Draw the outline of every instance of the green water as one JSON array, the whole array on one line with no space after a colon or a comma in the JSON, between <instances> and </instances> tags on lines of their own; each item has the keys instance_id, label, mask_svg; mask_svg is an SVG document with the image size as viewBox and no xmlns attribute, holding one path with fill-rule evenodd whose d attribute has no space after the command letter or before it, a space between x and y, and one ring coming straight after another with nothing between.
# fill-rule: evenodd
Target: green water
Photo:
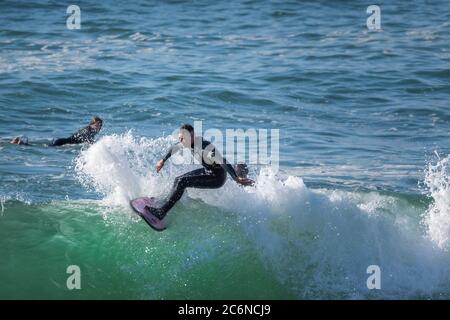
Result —
<instances>
[{"instance_id":1,"label":"green water","mask_svg":"<svg viewBox=\"0 0 450 320\"><path fill-rule=\"evenodd\" d=\"M0 265L0 298L5 299L23 298L28 299L226 299L293 299L293 294L285 290L265 263L261 261L255 249L235 222L236 217L218 210L206 212L205 207L195 203L189 214L185 214L183 205L176 209L169 222L171 227L162 233L155 232L129 210L101 213L103 209L92 203L62 203L35 206L12 203L7 205L1 217L0 230L3 239L0 254L2 261ZM79 265L81 273L81 289L69 290L66 285L67 277L66 269L70 265Z\"/></svg>"}]
</instances>

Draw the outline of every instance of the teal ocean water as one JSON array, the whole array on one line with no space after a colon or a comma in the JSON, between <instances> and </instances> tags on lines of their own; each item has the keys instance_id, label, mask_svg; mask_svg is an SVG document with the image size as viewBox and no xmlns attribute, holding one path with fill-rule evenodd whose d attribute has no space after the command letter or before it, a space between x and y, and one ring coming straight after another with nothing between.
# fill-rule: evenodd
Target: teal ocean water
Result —
<instances>
[{"instance_id":1,"label":"teal ocean water","mask_svg":"<svg viewBox=\"0 0 450 320\"><path fill-rule=\"evenodd\" d=\"M450 299L450 4L446 1L381 1L381 31L367 30L367 1L77 1L81 11L81 30L66 29L67 5L57 1L5 1L0 2L0 225L0 299L394 299ZM169 229L157 234L129 209L128 200L143 195L164 196L176 176L196 166L168 164L159 175L153 167L174 140L170 135L181 123L201 121L204 129L280 129L280 167L278 173L263 165L252 165L250 176L257 182L254 188L240 188L230 179L220 190L189 190L168 216ZM104 127L94 145L50 148L46 146L54 137L66 137L87 124L93 114L104 118ZM81 290L68 290L66 269L73 264L81 269ZM369 265L381 267L381 290L369 290L366 284ZM10 145L8 140L17 135L27 135L31 146Z\"/></svg>"}]
</instances>

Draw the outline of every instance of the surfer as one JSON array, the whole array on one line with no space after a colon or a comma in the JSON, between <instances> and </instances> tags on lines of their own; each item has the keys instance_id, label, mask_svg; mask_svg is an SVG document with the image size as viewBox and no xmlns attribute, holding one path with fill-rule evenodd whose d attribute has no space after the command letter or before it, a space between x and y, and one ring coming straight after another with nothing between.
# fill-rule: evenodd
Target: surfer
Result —
<instances>
[{"instance_id":1,"label":"surfer","mask_svg":"<svg viewBox=\"0 0 450 320\"><path fill-rule=\"evenodd\" d=\"M61 146L67 144L78 144L87 142L88 143L93 143L95 135L101 130L103 122L102 119L95 115L91 120L88 126L81 129L67 138L59 138L54 140L49 146Z\"/></svg>"},{"instance_id":2,"label":"surfer","mask_svg":"<svg viewBox=\"0 0 450 320\"><path fill-rule=\"evenodd\" d=\"M190 124L186 124L180 127L179 138L179 142L171 147L163 159L158 162L156 166L156 171L159 172L163 167L166 161L174 154L183 148L189 148L194 157L200 161L203 167L192 171L177 177L176 177L171 190L163 205L159 208L147 207L150 212L160 219L163 219L167 213L181 198L186 188L216 189L221 187L225 184L226 178L228 173L236 183L246 186L253 185L254 181L246 177L248 170L246 165L240 164L238 168L242 168L242 175L238 175L233 167L219 153L212 144L201 137L196 137L194 133L194 129Z\"/></svg>"}]
</instances>

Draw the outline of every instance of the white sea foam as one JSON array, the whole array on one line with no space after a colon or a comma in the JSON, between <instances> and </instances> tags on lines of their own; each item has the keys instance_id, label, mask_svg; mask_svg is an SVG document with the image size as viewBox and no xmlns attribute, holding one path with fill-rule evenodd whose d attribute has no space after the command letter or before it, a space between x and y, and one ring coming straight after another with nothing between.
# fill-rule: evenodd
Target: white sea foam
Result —
<instances>
[{"instance_id":1,"label":"white sea foam","mask_svg":"<svg viewBox=\"0 0 450 320\"><path fill-rule=\"evenodd\" d=\"M428 212L428 238L420 219L426 209L398 196L386 196L375 192L369 193L346 192L337 190L312 190L305 185L300 177L294 176L281 177L266 168L255 175L256 187L239 187L230 178L222 189L212 190L189 189L185 198L196 198L211 206L227 210L236 217L236 227L241 228L251 241L268 269L275 273L281 283L300 298L329 297L365 298L370 297L393 298L422 297L450 297L450 257L447 251L440 249L448 240L448 185L441 182L444 162L440 162L440 167L426 178L435 202ZM134 138L131 133L121 135L106 136L83 152L76 161L76 169L81 181L104 195L103 202L108 205L128 206L129 199L145 194L160 196L166 194L175 175L187 171L187 167L170 167L161 174L154 173L154 165L172 142L170 137L154 139ZM381 290L370 290L366 287L367 267L374 264L380 266L382 274Z\"/></svg>"},{"instance_id":2,"label":"white sea foam","mask_svg":"<svg viewBox=\"0 0 450 320\"><path fill-rule=\"evenodd\" d=\"M436 243L438 247L447 250L450 248L450 168L450 154L445 158L440 160L435 164L429 164L425 172L425 184L433 201L424 217L424 222L427 227L429 238Z\"/></svg>"},{"instance_id":3,"label":"white sea foam","mask_svg":"<svg viewBox=\"0 0 450 320\"><path fill-rule=\"evenodd\" d=\"M160 150L169 143L170 138L162 138L154 140L143 138L136 140L130 132L121 135L116 135L106 136L86 150L82 151L80 155L75 161L75 170L77 171L79 180L85 185L94 188L95 191L104 195L103 204L108 205L115 206L119 205L128 206L129 200L144 194L158 195L165 190L160 187L164 185L163 176L154 174L153 167L155 163L155 150Z\"/></svg>"},{"instance_id":4,"label":"white sea foam","mask_svg":"<svg viewBox=\"0 0 450 320\"><path fill-rule=\"evenodd\" d=\"M212 205L227 207L237 213L244 221L241 225L258 246L263 261L267 261L270 268L276 272L282 282L302 298L322 296L324 292L331 293L339 297L362 298L370 296L387 298L404 297L433 296L438 292L450 293L449 282L450 278L449 257L446 253L433 247L433 243L425 238L419 222L420 208L416 208L406 201L395 197L383 196L377 193L361 194L350 192L308 189L300 178L291 176L283 181L269 171L263 170L258 176L256 188L247 191L228 183L225 192L214 191L206 193L193 190L188 193ZM366 268L371 264L379 265L383 274L381 291L369 291L366 286Z\"/></svg>"}]
</instances>

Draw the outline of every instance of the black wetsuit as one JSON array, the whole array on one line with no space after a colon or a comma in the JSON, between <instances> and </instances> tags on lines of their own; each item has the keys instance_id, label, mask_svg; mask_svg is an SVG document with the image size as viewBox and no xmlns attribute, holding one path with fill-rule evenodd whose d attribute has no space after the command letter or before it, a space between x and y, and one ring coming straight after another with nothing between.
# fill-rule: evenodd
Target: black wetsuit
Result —
<instances>
[{"instance_id":1,"label":"black wetsuit","mask_svg":"<svg viewBox=\"0 0 450 320\"><path fill-rule=\"evenodd\" d=\"M67 138L62 138L56 139L52 142L51 146L61 146L67 144L78 144L87 142L88 143L93 143L94 141L95 135L100 131L89 126L84 127L86 128L81 129L69 137Z\"/></svg>"},{"instance_id":2,"label":"black wetsuit","mask_svg":"<svg viewBox=\"0 0 450 320\"><path fill-rule=\"evenodd\" d=\"M162 219L182 196L186 188L193 188L214 189L219 188L226 183L227 171L236 182L238 178L234 169L215 149L215 147L209 142L200 137L196 137L198 143L191 147L191 152L197 160L201 161L203 168L191 171L175 178L173 186L169 195L166 199L163 205L159 208L149 208L151 212ZM180 150L183 146L179 143L171 147L167 154L163 159L164 163L173 154Z\"/></svg>"}]
</instances>

